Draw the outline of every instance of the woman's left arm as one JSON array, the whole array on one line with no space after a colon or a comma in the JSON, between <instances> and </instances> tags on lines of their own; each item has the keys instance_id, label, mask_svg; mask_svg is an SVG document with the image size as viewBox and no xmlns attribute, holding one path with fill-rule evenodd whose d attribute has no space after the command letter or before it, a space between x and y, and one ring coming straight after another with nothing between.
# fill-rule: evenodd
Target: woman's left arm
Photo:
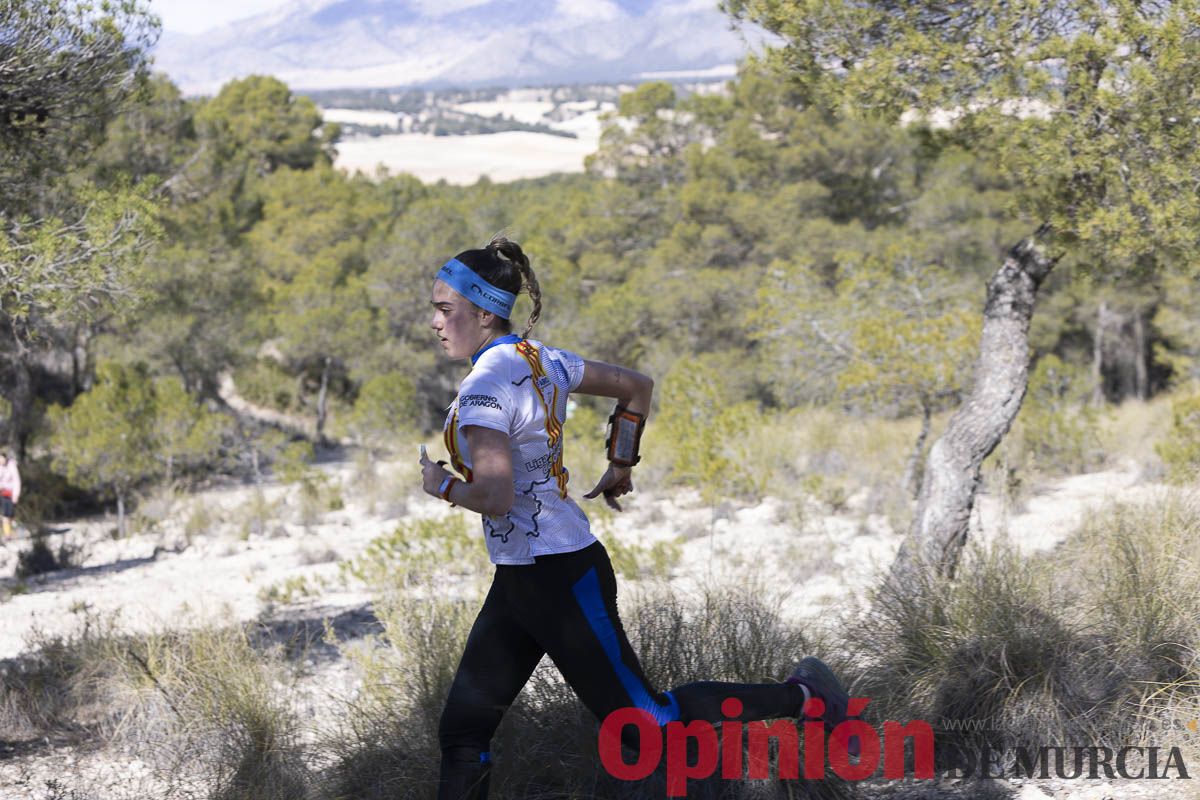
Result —
<instances>
[{"instance_id":1,"label":"woman's left arm","mask_svg":"<svg viewBox=\"0 0 1200 800\"><path fill-rule=\"evenodd\" d=\"M509 437L505 432L476 425L468 425L461 428L466 437L471 457L472 483L467 483L459 479L451 487L448 500L458 506L490 516L503 516L509 512L514 501L513 472ZM446 477L452 474L426 456L422 458L423 490L434 496L439 496L439 490Z\"/></svg>"},{"instance_id":2,"label":"woman's left arm","mask_svg":"<svg viewBox=\"0 0 1200 800\"><path fill-rule=\"evenodd\" d=\"M583 376L575 392L614 398L626 409L644 416L650 411L654 382L649 376L622 366L596 361L585 361ZM610 464L593 489L583 496L588 500L603 494L607 505L617 511L621 511L621 507L616 498L633 491L631 467Z\"/></svg>"}]
</instances>

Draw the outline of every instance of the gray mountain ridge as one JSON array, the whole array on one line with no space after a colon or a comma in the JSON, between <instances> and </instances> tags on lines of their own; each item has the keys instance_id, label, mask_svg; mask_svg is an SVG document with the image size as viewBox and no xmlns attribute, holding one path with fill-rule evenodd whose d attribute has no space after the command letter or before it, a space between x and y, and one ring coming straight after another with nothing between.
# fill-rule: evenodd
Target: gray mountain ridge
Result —
<instances>
[{"instance_id":1,"label":"gray mountain ridge","mask_svg":"<svg viewBox=\"0 0 1200 800\"><path fill-rule=\"evenodd\" d=\"M155 50L155 63L189 94L212 94L229 79L255 74L272 74L296 89L415 87L539 86L634 81L665 72L700 72L734 64L763 41L757 30L735 30L713 0L296 0L280 8L193 36L166 31Z\"/></svg>"}]
</instances>

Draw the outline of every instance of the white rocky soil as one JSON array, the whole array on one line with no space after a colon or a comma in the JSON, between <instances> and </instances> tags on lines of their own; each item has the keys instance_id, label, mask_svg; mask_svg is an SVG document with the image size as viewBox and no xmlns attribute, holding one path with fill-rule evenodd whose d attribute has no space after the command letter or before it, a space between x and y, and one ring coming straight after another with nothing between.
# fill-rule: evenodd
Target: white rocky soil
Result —
<instances>
[{"instance_id":1,"label":"white rocky soil","mask_svg":"<svg viewBox=\"0 0 1200 800\"><path fill-rule=\"evenodd\" d=\"M37 637L69 632L86 610L102 616L116 613L119 626L132 632L166 629L209 621L301 621L320 629L320 619L334 619L344 639L377 630L366 590L338 580L338 562L358 555L373 538L391 531L402 519L447 513L443 503L418 493L372 506L355 492L357 472L346 462L321 467L342 487L346 505L307 527L289 520L290 488L272 483L261 488L266 503L281 503L277 519L250 531L238 516L253 505L256 488L240 486L210 490L182 500L153 531L114 540L112 519L83 519L61 525L55 537L83 553L80 567L22 581L0 578L0 660L26 653ZM840 514L807 514L798 525L777 500L716 514L691 492L666 495L642 494L625 513L596 522L597 533L629 543L680 541L681 557L671 574L672 584L688 590L712 581L745 581L749 575L785 598L786 613L815 618L850 596L862 598L880 568L889 563L901 539L882 516L865 514L855 497ZM156 796L152 771L132 754L35 740L0 753L0 799L9 800L110 800ZM1019 512L1006 512L995 498L981 495L973 525L976 537L1010 536L1022 549L1053 548L1087 513L1115 500L1151 499L1162 488L1141 481L1131 461L1115 469L1067 478L1045 485ZM880 797L1005 797L1021 800L1182 797L1179 787L1192 782L993 781L991 785L874 785L869 791ZM314 719L354 691L356 676L335 648L327 647L308 661L303 689ZM313 596L295 596L282 605L268 596L298 578L322 589ZM18 546L0 547L0 576L13 576ZM411 464L383 466L383 483L411 471ZM216 522L196 531L195 514L203 507ZM188 515L193 517L190 537L184 532Z\"/></svg>"}]
</instances>

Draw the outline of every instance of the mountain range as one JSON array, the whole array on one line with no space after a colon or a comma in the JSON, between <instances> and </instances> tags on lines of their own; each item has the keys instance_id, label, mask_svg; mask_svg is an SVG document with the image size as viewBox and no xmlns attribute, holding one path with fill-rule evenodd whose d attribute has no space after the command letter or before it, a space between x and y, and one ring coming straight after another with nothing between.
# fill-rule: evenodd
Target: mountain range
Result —
<instances>
[{"instance_id":1,"label":"mountain range","mask_svg":"<svg viewBox=\"0 0 1200 800\"><path fill-rule=\"evenodd\" d=\"M748 28L735 29L713 0L295 0L280 8L195 35L165 32L155 50L155 63L189 94L212 94L227 80L252 74L272 74L296 89L413 87L541 86L580 83L613 83L664 76L732 74L734 63L764 41L762 33Z\"/></svg>"}]
</instances>

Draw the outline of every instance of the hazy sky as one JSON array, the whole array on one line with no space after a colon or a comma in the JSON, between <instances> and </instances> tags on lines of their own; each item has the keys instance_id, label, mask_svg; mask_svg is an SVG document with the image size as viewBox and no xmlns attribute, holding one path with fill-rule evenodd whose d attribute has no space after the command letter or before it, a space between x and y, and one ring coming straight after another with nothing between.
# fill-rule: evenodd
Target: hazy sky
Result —
<instances>
[{"instance_id":1,"label":"hazy sky","mask_svg":"<svg viewBox=\"0 0 1200 800\"><path fill-rule=\"evenodd\" d=\"M198 33L234 20L255 15L264 11L286 4L289 0L150 0L149 4L152 10L161 17L164 29L185 33Z\"/></svg>"}]
</instances>

